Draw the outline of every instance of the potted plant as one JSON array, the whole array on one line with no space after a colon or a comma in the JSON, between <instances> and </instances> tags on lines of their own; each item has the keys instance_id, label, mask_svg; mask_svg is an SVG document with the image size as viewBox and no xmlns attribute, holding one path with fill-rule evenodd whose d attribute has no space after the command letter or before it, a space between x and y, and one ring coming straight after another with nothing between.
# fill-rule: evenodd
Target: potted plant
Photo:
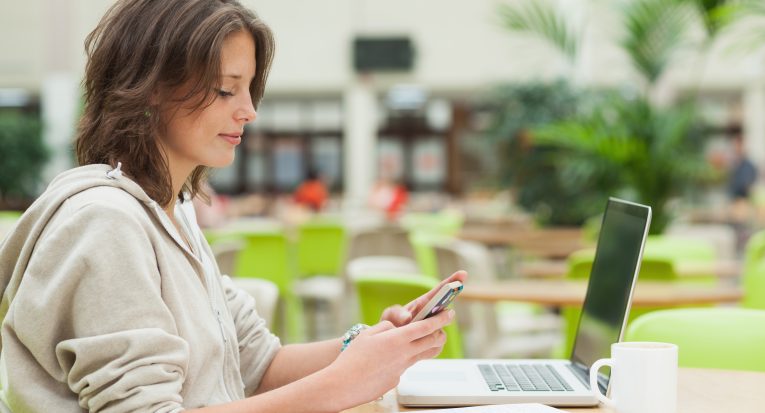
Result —
<instances>
[{"instance_id":1,"label":"potted plant","mask_svg":"<svg viewBox=\"0 0 765 413\"><path fill-rule=\"evenodd\" d=\"M29 200L36 195L43 167L49 156L48 150L43 141L41 122L37 116L14 110L0 111L0 210L11 209L23 209L29 204Z\"/></svg>"},{"instance_id":2,"label":"potted plant","mask_svg":"<svg viewBox=\"0 0 765 413\"><path fill-rule=\"evenodd\" d=\"M650 233L661 233L671 219L666 204L673 197L709 176L702 154L702 132L692 103L677 103L671 106L660 105L653 99L656 85L675 54L687 44L687 32L692 22L701 22L705 30L705 39L697 45L703 50L710 44L727 21L719 16L731 17L730 7L725 0L632 0L620 8L626 31L619 44L638 74L642 88L625 93L612 91L599 94L589 107L573 112L569 117L532 128L530 135L533 144L557 149L554 156L558 178L575 187L598 187L652 206L655 213ZM581 34L563 13L542 0L531 0L516 6L501 6L500 13L507 28L536 35L556 47L569 62L572 82L579 91L587 91L578 76Z\"/></svg>"}]
</instances>

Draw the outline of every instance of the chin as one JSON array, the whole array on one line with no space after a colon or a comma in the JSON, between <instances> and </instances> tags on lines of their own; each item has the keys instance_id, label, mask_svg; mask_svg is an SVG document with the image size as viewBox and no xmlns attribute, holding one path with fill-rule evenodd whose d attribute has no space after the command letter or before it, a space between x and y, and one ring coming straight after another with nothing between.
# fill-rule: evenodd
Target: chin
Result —
<instances>
[{"instance_id":1,"label":"chin","mask_svg":"<svg viewBox=\"0 0 765 413\"><path fill-rule=\"evenodd\" d=\"M217 160L209 162L205 162L203 165L209 168L225 168L229 166L233 163L234 163L234 159L233 157L225 160Z\"/></svg>"},{"instance_id":2,"label":"chin","mask_svg":"<svg viewBox=\"0 0 765 413\"><path fill-rule=\"evenodd\" d=\"M224 168L230 166L234 161L235 158L232 153L231 156L208 160L210 161L207 162L203 165L211 168Z\"/></svg>"}]
</instances>

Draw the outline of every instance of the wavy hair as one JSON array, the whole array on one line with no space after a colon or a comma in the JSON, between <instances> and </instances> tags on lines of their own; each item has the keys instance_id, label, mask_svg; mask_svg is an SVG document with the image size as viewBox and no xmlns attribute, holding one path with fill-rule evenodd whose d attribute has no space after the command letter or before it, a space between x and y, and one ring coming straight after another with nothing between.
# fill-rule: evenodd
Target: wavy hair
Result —
<instances>
[{"instance_id":1,"label":"wavy hair","mask_svg":"<svg viewBox=\"0 0 765 413\"><path fill-rule=\"evenodd\" d=\"M221 50L226 36L243 30L251 34L255 43L256 74L249 87L255 109L261 100L273 57L274 43L272 32L262 20L235 0L120 0L109 9L96 28L85 39L85 48L88 58L84 81L85 105L75 141L75 152L79 165L102 163L115 166L118 161L123 162L122 170L139 184L151 198L164 206L169 205L179 194L173 194L168 164L157 138L163 133L165 125L159 115L160 111L151 102L161 101L185 85L192 85L179 101L191 103L192 110L200 110L212 103L221 82ZM203 195L201 187L207 173L207 167L197 166L180 191Z\"/></svg>"}]
</instances>

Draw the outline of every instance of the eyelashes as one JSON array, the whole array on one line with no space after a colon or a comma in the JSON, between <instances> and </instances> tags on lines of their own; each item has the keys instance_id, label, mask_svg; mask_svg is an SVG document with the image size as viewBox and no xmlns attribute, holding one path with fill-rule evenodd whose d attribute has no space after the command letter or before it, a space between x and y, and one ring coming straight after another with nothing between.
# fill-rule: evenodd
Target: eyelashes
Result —
<instances>
[{"instance_id":1,"label":"eyelashes","mask_svg":"<svg viewBox=\"0 0 765 413\"><path fill-rule=\"evenodd\" d=\"M218 96L226 98L227 97L231 97L235 95L232 92L221 89L217 89L216 91L218 95Z\"/></svg>"}]
</instances>

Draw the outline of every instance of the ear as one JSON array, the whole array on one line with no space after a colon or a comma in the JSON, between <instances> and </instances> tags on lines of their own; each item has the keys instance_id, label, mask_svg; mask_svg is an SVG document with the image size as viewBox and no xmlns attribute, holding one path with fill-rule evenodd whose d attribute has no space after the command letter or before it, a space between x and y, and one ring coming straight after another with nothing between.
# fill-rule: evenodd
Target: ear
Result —
<instances>
[{"instance_id":1,"label":"ear","mask_svg":"<svg viewBox=\"0 0 765 413\"><path fill-rule=\"evenodd\" d=\"M149 101L149 105L152 107L156 107L158 106L161 99L159 88L156 88L151 94Z\"/></svg>"}]
</instances>

